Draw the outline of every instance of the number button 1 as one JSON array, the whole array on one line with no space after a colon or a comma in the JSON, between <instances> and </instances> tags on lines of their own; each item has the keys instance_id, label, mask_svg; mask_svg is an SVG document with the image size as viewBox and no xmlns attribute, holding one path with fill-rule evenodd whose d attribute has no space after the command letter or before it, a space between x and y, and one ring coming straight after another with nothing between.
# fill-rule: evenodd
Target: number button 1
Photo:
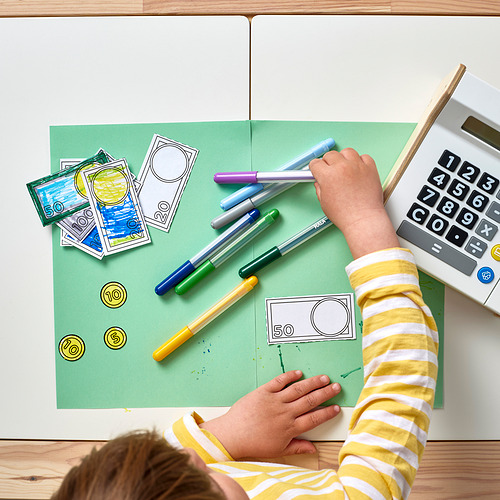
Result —
<instances>
[{"instance_id":1,"label":"number button 1","mask_svg":"<svg viewBox=\"0 0 500 500\"><path fill-rule=\"evenodd\" d=\"M438 164L444 167L453 172L455 171L457 167L461 160L461 158L448 150L444 150L439 160L438 159Z\"/></svg>"}]
</instances>

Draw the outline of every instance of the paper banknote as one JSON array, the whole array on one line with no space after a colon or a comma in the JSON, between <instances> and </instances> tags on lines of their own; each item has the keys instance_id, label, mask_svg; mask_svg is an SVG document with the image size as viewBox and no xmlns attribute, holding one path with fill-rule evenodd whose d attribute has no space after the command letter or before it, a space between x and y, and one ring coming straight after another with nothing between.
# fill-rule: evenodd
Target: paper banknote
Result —
<instances>
[{"instance_id":1,"label":"paper banknote","mask_svg":"<svg viewBox=\"0 0 500 500\"><path fill-rule=\"evenodd\" d=\"M120 159L85 171L83 177L96 225L105 255L112 254L151 242L150 238L134 185L133 178L124 159Z\"/></svg>"},{"instance_id":2,"label":"paper banknote","mask_svg":"<svg viewBox=\"0 0 500 500\"><path fill-rule=\"evenodd\" d=\"M356 339L354 301L352 293L340 294L276 298L266 298L266 317L268 344L276 344L333 340Z\"/></svg>"},{"instance_id":3,"label":"paper banknote","mask_svg":"<svg viewBox=\"0 0 500 500\"><path fill-rule=\"evenodd\" d=\"M144 215L148 224L164 231L169 231L171 224L198 153L198 150L165 137L155 134L152 140L138 176L137 181L140 186L138 193Z\"/></svg>"},{"instance_id":4,"label":"paper banknote","mask_svg":"<svg viewBox=\"0 0 500 500\"><path fill-rule=\"evenodd\" d=\"M79 210L89 206L83 182L82 174L85 170L108 162L108 157L102 150L95 155L73 166L27 184L27 187L43 225L45 226L61 220Z\"/></svg>"}]
</instances>

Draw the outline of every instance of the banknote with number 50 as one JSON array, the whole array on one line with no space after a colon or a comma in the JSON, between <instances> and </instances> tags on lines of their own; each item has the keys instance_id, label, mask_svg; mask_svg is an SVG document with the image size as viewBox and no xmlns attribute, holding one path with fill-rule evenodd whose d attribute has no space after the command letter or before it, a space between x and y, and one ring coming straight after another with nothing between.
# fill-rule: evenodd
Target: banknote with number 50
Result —
<instances>
[{"instance_id":1,"label":"banknote with number 50","mask_svg":"<svg viewBox=\"0 0 500 500\"><path fill-rule=\"evenodd\" d=\"M100 151L95 155L69 168L28 183L27 187L43 225L46 226L62 219L76 212L89 206L89 202L84 188L82 175L85 170L110 161L104 151Z\"/></svg>"},{"instance_id":2,"label":"banknote with number 50","mask_svg":"<svg viewBox=\"0 0 500 500\"><path fill-rule=\"evenodd\" d=\"M356 339L354 300L352 292L351 293L337 294L276 298L266 298L266 316L268 344L276 344L336 340Z\"/></svg>"}]
</instances>

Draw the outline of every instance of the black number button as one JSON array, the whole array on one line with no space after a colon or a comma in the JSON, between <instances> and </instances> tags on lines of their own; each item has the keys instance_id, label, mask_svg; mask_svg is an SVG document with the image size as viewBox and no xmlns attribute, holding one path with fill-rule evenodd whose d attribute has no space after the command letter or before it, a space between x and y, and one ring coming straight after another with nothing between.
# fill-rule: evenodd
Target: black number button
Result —
<instances>
[{"instance_id":1,"label":"black number button","mask_svg":"<svg viewBox=\"0 0 500 500\"><path fill-rule=\"evenodd\" d=\"M461 225L467 229L472 229L476 223L478 219L478 215L472 212L465 208L463 208L460 212L456 219L457 222Z\"/></svg>"},{"instance_id":2,"label":"black number button","mask_svg":"<svg viewBox=\"0 0 500 500\"><path fill-rule=\"evenodd\" d=\"M478 176L480 172L480 169L467 161L464 161L463 165L461 167L458 172L458 175L467 181L471 183L475 181Z\"/></svg>"},{"instance_id":3,"label":"black number button","mask_svg":"<svg viewBox=\"0 0 500 500\"><path fill-rule=\"evenodd\" d=\"M448 225L448 222L440 217L434 214L430 219L426 226L429 229L433 232L439 235L442 235L446 229Z\"/></svg>"},{"instance_id":4,"label":"black number button","mask_svg":"<svg viewBox=\"0 0 500 500\"><path fill-rule=\"evenodd\" d=\"M479 188L490 194L494 193L500 182L498 179L486 173L484 173L481 177L477 184Z\"/></svg>"},{"instance_id":5,"label":"black number button","mask_svg":"<svg viewBox=\"0 0 500 500\"><path fill-rule=\"evenodd\" d=\"M421 190L417 197L418 201L419 200L428 206L433 207L438 199L440 195L439 192L430 187L425 185Z\"/></svg>"},{"instance_id":6,"label":"black number button","mask_svg":"<svg viewBox=\"0 0 500 500\"><path fill-rule=\"evenodd\" d=\"M423 224L427 218L429 214L429 212L430 211L416 203L414 203L411 207L407 214L408 217L415 222L419 224Z\"/></svg>"},{"instance_id":7,"label":"black number button","mask_svg":"<svg viewBox=\"0 0 500 500\"><path fill-rule=\"evenodd\" d=\"M443 167L444 167L453 172L455 171L457 167L461 160L461 158L453 153L445 149L437 163Z\"/></svg>"},{"instance_id":8,"label":"black number button","mask_svg":"<svg viewBox=\"0 0 500 500\"><path fill-rule=\"evenodd\" d=\"M471 207L475 209L480 212L482 212L485 208L489 202L489 198L479 192L475 190L473 190L466 203Z\"/></svg>"},{"instance_id":9,"label":"black number button","mask_svg":"<svg viewBox=\"0 0 500 500\"><path fill-rule=\"evenodd\" d=\"M453 224L445 237L445 239L459 247L463 245L466 240L469 234L464 230L454 225Z\"/></svg>"},{"instance_id":10,"label":"black number button","mask_svg":"<svg viewBox=\"0 0 500 500\"><path fill-rule=\"evenodd\" d=\"M460 200L463 200L466 196L470 189L467 185L460 181L456 179L454 179L450 185L450 186L447 191L449 194Z\"/></svg>"},{"instance_id":11,"label":"black number button","mask_svg":"<svg viewBox=\"0 0 500 500\"><path fill-rule=\"evenodd\" d=\"M440 189L444 189L448 183L450 179L450 175L441 170L437 168L434 168L429 177L428 180L431 184Z\"/></svg>"},{"instance_id":12,"label":"black number button","mask_svg":"<svg viewBox=\"0 0 500 500\"><path fill-rule=\"evenodd\" d=\"M450 218L453 218L459 207L459 204L455 202L449 198L445 196L444 196L440 202L437 208L438 211L444 215Z\"/></svg>"}]
</instances>

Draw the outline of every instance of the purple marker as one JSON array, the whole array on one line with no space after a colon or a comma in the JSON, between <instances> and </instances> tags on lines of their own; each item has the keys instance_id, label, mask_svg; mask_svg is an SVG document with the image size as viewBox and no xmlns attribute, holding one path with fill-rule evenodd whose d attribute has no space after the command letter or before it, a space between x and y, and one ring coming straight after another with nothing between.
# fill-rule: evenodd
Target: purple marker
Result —
<instances>
[{"instance_id":1,"label":"purple marker","mask_svg":"<svg viewBox=\"0 0 500 500\"><path fill-rule=\"evenodd\" d=\"M242 183L280 183L291 182L295 183L300 182L316 182L312 174L309 170L305 169L306 170L292 171L282 171L260 172L256 171L244 172L222 172L214 174L214 181L219 184Z\"/></svg>"}]
</instances>

